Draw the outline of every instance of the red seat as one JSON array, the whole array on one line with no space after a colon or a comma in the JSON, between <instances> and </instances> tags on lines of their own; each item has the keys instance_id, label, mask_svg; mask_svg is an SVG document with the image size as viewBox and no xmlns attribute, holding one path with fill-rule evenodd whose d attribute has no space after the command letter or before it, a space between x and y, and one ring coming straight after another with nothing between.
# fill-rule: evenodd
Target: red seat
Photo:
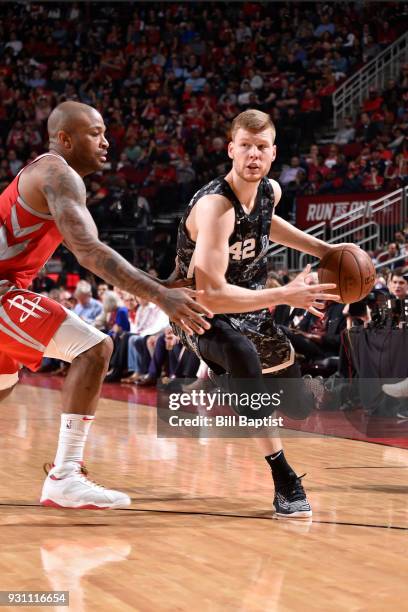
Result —
<instances>
[{"instance_id":1,"label":"red seat","mask_svg":"<svg viewBox=\"0 0 408 612\"><path fill-rule=\"evenodd\" d=\"M66 287L68 291L74 291L76 287L80 279L80 278L79 274L75 273L68 273L66 277Z\"/></svg>"},{"instance_id":2,"label":"red seat","mask_svg":"<svg viewBox=\"0 0 408 612\"><path fill-rule=\"evenodd\" d=\"M360 153L362 148L362 144L358 142L353 142L355 143L350 143L343 146L343 153L346 157L347 158L356 158L358 157Z\"/></svg>"}]
</instances>

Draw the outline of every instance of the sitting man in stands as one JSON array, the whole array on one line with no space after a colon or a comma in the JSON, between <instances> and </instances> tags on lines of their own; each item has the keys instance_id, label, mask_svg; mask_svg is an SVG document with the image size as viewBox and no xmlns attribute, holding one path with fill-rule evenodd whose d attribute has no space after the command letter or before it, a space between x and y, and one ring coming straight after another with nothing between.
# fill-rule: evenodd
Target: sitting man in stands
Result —
<instances>
[{"instance_id":1,"label":"sitting man in stands","mask_svg":"<svg viewBox=\"0 0 408 612\"><path fill-rule=\"evenodd\" d=\"M90 325L94 325L95 321L103 312L103 306L101 302L93 298L91 285L85 280L79 281L74 294L77 301L77 303L73 311L82 319Z\"/></svg>"},{"instance_id":2,"label":"sitting man in stands","mask_svg":"<svg viewBox=\"0 0 408 612\"><path fill-rule=\"evenodd\" d=\"M346 322L343 312L344 305L333 302L327 302L324 318L320 319L308 312L303 316L296 328L283 328L290 340L296 352L305 356L308 361L319 359L339 354L340 344L340 337L341 331L345 328Z\"/></svg>"},{"instance_id":3,"label":"sitting man in stands","mask_svg":"<svg viewBox=\"0 0 408 612\"><path fill-rule=\"evenodd\" d=\"M161 375L163 367L167 368L167 372L169 379L174 378L194 378L197 374L200 363L197 356L183 347L178 338L174 333L171 327L167 327L157 340L152 358L149 366L148 373L138 379L135 383L139 386L154 386Z\"/></svg>"}]
</instances>

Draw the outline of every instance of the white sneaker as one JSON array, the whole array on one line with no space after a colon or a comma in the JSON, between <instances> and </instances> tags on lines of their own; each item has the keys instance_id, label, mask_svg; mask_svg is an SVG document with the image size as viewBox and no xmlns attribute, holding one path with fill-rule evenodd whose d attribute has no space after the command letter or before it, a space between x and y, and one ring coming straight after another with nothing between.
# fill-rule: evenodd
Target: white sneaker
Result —
<instances>
[{"instance_id":1,"label":"white sneaker","mask_svg":"<svg viewBox=\"0 0 408 612\"><path fill-rule=\"evenodd\" d=\"M399 398L408 397L408 377L398 383L392 384L383 384L382 389L386 394L395 398Z\"/></svg>"},{"instance_id":2,"label":"white sneaker","mask_svg":"<svg viewBox=\"0 0 408 612\"><path fill-rule=\"evenodd\" d=\"M86 509L108 509L127 508L131 503L131 499L124 493L106 488L93 482L87 478L87 469L75 462L67 462L61 466L53 467L48 472L47 477L44 483L40 503L41 505L46 506L65 508Z\"/></svg>"}]
</instances>

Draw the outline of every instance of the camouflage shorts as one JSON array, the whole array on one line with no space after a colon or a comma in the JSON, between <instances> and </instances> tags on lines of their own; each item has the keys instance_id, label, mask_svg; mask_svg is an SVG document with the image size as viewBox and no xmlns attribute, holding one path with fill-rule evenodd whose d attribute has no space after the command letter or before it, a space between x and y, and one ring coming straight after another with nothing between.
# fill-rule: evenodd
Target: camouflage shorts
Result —
<instances>
[{"instance_id":1,"label":"camouflage shorts","mask_svg":"<svg viewBox=\"0 0 408 612\"><path fill-rule=\"evenodd\" d=\"M289 340L281 329L276 327L271 316L266 316L264 310L256 313L249 313L240 317L225 315L217 315L210 321L212 326L217 325L217 321L227 322L232 328L246 336L254 345L260 359L263 373L271 373L276 372L288 367L294 363L294 350ZM188 349L195 353L200 360L207 361L201 354L199 348L199 342L200 336L196 334L189 336L182 330L175 325L171 324L174 332L180 339L181 343Z\"/></svg>"}]
</instances>

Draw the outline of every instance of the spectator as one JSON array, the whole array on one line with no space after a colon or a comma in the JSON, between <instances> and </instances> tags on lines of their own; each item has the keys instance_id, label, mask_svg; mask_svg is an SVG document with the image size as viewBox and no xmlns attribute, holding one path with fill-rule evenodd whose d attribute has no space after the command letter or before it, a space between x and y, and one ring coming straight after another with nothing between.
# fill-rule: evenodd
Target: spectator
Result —
<instances>
[{"instance_id":1,"label":"spectator","mask_svg":"<svg viewBox=\"0 0 408 612\"><path fill-rule=\"evenodd\" d=\"M334 143L338 145L342 145L347 144L354 141L356 131L351 117L345 117L342 127L338 130L334 139Z\"/></svg>"},{"instance_id":2,"label":"spectator","mask_svg":"<svg viewBox=\"0 0 408 612\"><path fill-rule=\"evenodd\" d=\"M383 98L379 94L375 87L369 87L369 96L363 103L362 109L364 113L373 113L378 112L381 108L383 102Z\"/></svg>"},{"instance_id":3,"label":"spectator","mask_svg":"<svg viewBox=\"0 0 408 612\"><path fill-rule=\"evenodd\" d=\"M98 300L102 302L103 301L103 297L105 293L105 292L109 290L109 285L103 282L97 285L97 294Z\"/></svg>"},{"instance_id":4,"label":"spectator","mask_svg":"<svg viewBox=\"0 0 408 612\"><path fill-rule=\"evenodd\" d=\"M314 139L314 132L318 125L321 108L321 103L319 97L315 94L311 88L306 88L303 98L300 103L300 110L304 128L304 136L309 139Z\"/></svg>"},{"instance_id":5,"label":"spectator","mask_svg":"<svg viewBox=\"0 0 408 612\"><path fill-rule=\"evenodd\" d=\"M113 291L107 290L103 292L102 303L103 311L96 319L94 324L97 328L114 337L119 336L124 332L130 332L130 327L128 313L128 309L123 304L118 294Z\"/></svg>"},{"instance_id":6,"label":"spectator","mask_svg":"<svg viewBox=\"0 0 408 612\"><path fill-rule=\"evenodd\" d=\"M279 178L279 182L284 186L285 186L292 182L295 182L300 172L301 173L305 173L304 168L300 164L300 160L299 156L293 156L291 159L290 166L286 166L283 170Z\"/></svg>"},{"instance_id":7,"label":"spectator","mask_svg":"<svg viewBox=\"0 0 408 612\"><path fill-rule=\"evenodd\" d=\"M154 304L148 302L142 298L138 298L139 306L136 315L134 326L132 330L132 335L129 340L128 349L128 370L133 373L125 382L134 382L142 375L147 373L150 361L150 357L146 342L149 337L160 333L169 323L167 316Z\"/></svg>"},{"instance_id":8,"label":"spectator","mask_svg":"<svg viewBox=\"0 0 408 612\"><path fill-rule=\"evenodd\" d=\"M137 297L138 307L135 309L132 296L125 296L130 312L130 333L123 333L120 337L111 360L110 367L104 382L115 382L122 379L122 382L135 382L142 374L146 374L150 361L150 355L147 345L147 341L150 336L157 336L169 323L167 316L154 304Z\"/></svg>"},{"instance_id":9,"label":"spectator","mask_svg":"<svg viewBox=\"0 0 408 612\"><path fill-rule=\"evenodd\" d=\"M74 295L78 302L72 311L89 324L94 325L97 317L101 315L103 310L102 303L92 297L92 286L86 281L83 280L78 282Z\"/></svg>"},{"instance_id":10,"label":"spectator","mask_svg":"<svg viewBox=\"0 0 408 612\"><path fill-rule=\"evenodd\" d=\"M230 161L227 154L226 145L225 141L220 137L215 137L212 141L211 153L209 161L209 169L211 174L215 173L220 174L224 173Z\"/></svg>"},{"instance_id":11,"label":"spectator","mask_svg":"<svg viewBox=\"0 0 408 612\"><path fill-rule=\"evenodd\" d=\"M327 168L331 169L335 166L339 164L339 151L338 146L334 144L329 147L329 151L327 156L325 160L324 159L324 164Z\"/></svg>"},{"instance_id":12,"label":"spectator","mask_svg":"<svg viewBox=\"0 0 408 612\"><path fill-rule=\"evenodd\" d=\"M10 170L13 177L15 177L23 166L24 165L21 159L18 159L16 151L12 149L13 150L10 150L7 157Z\"/></svg>"},{"instance_id":13,"label":"spectator","mask_svg":"<svg viewBox=\"0 0 408 612\"><path fill-rule=\"evenodd\" d=\"M365 173L362 184L365 190L370 191L377 191L383 189L384 179L379 173L379 170L374 166L370 168L369 172Z\"/></svg>"},{"instance_id":14,"label":"spectator","mask_svg":"<svg viewBox=\"0 0 408 612\"><path fill-rule=\"evenodd\" d=\"M373 141L376 137L378 133L378 128L371 120L368 113L364 112L360 116L360 121L357 126L356 132L356 136L357 140L362 142L369 143Z\"/></svg>"},{"instance_id":15,"label":"spectator","mask_svg":"<svg viewBox=\"0 0 408 612\"><path fill-rule=\"evenodd\" d=\"M145 227L151 224L145 211L133 205L133 194L147 199L151 216L168 215L188 194L215 174L222 174L229 164L225 140L231 119L242 109L252 105L271 113L277 124L279 163L285 163L298 153L305 137L311 141L316 127L332 117L331 96L341 80L407 29L405 12L396 20L392 4L373 3L335 9L315 3L300 10L296 3L259 5L252 11L231 5L226 12L217 7L209 20L205 5L185 4L180 10L170 3L162 15L155 7L149 12L140 4L92 5L85 12L78 3L45 10L33 5L28 12L23 2L5 6L4 22L10 24L10 33L4 37L0 82L0 139L8 144L8 151L0 150L0 182L7 181L20 167L45 149L44 124L53 106L64 99L77 99L103 108L111 144L108 161L102 173L85 181L94 206L90 211L105 228L132 223ZM382 145L391 155L387 169L377 168L385 189L403 186L408 179L406 157L403 149L408 118L408 67L403 67L397 82L389 82L384 93L368 96L365 118L333 144L352 144L354 127L359 144ZM347 166L342 162L334 168L335 176L328 180L315 172L307 183L303 172L297 179L296 189L314 194L322 188L350 189L350 181L370 186L370 171L365 162L354 177L346 179ZM187 172L192 180L179 180L185 154L191 158ZM126 185L116 190L117 169ZM356 162L357 151L348 154L347 162ZM10 149L15 151L16 159L7 160ZM185 197L179 195L187 184Z\"/></svg>"},{"instance_id":16,"label":"spectator","mask_svg":"<svg viewBox=\"0 0 408 612\"><path fill-rule=\"evenodd\" d=\"M39 293L44 293L49 294L52 290L56 288L56 284L47 274L46 266L39 270L37 277L33 281L31 287L32 291Z\"/></svg>"},{"instance_id":17,"label":"spectator","mask_svg":"<svg viewBox=\"0 0 408 612\"><path fill-rule=\"evenodd\" d=\"M177 178L177 182L180 187L180 200L184 209L190 198L194 190L195 171L192 165L189 154L185 154L183 159L176 163Z\"/></svg>"},{"instance_id":18,"label":"spectator","mask_svg":"<svg viewBox=\"0 0 408 612\"><path fill-rule=\"evenodd\" d=\"M398 299L406 299L408 296L408 275L403 273L403 268L396 268L390 273L388 283L388 288L392 296Z\"/></svg>"},{"instance_id":19,"label":"spectator","mask_svg":"<svg viewBox=\"0 0 408 612\"><path fill-rule=\"evenodd\" d=\"M394 242L388 244L387 250L379 255L378 254L377 261L378 263L382 263L387 261L393 259L397 258L400 254L398 246L398 244ZM397 268L399 266L398 265L395 261L394 263L389 265L393 268Z\"/></svg>"},{"instance_id":20,"label":"spectator","mask_svg":"<svg viewBox=\"0 0 408 612\"><path fill-rule=\"evenodd\" d=\"M306 313L295 330L284 328L294 347L297 353L304 355L309 360L323 358L332 355L337 355L340 348L340 337L341 331L346 327L346 321L343 313L344 305L335 303L327 303L324 318L320 319L310 313Z\"/></svg>"},{"instance_id":21,"label":"spectator","mask_svg":"<svg viewBox=\"0 0 408 612\"><path fill-rule=\"evenodd\" d=\"M13 51L14 56L16 56L20 53L23 48L23 44L22 41L17 39L17 35L14 31L10 33L10 40L4 45L4 49L11 48Z\"/></svg>"},{"instance_id":22,"label":"spectator","mask_svg":"<svg viewBox=\"0 0 408 612\"><path fill-rule=\"evenodd\" d=\"M319 24L315 29L313 34L317 37L322 37L323 34L327 32L331 35L334 35L335 31L335 27L334 23L330 22L329 16L327 13L323 13L321 17L321 20Z\"/></svg>"},{"instance_id":23,"label":"spectator","mask_svg":"<svg viewBox=\"0 0 408 612\"><path fill-rule=\"evenodd\" d=\"M154 351L149 365L148 372L144 375L139 377L135 380L131 378L137 385L144 386L154 386L161 375L163 367L167 364L168 373L169 377L173 377L176 371L179 357L183 348L178 339L174 334L171 327L167 327L162 334L160 334L155 345Z\"/></svg>"},{"instance_id":24,"label":"spectator","mask_svg":"<svg viewBox=\"0 0 408 612\"><path fill-rule=\"evenodd\" d=\"M380 53L381 49L380 45L375 42L373 36L368 36L367 41L365 45L363 45L363 52L362 59L363 57L363 62L367 63L371 61L374 57Z\"/></svg>"}]
</instances>

